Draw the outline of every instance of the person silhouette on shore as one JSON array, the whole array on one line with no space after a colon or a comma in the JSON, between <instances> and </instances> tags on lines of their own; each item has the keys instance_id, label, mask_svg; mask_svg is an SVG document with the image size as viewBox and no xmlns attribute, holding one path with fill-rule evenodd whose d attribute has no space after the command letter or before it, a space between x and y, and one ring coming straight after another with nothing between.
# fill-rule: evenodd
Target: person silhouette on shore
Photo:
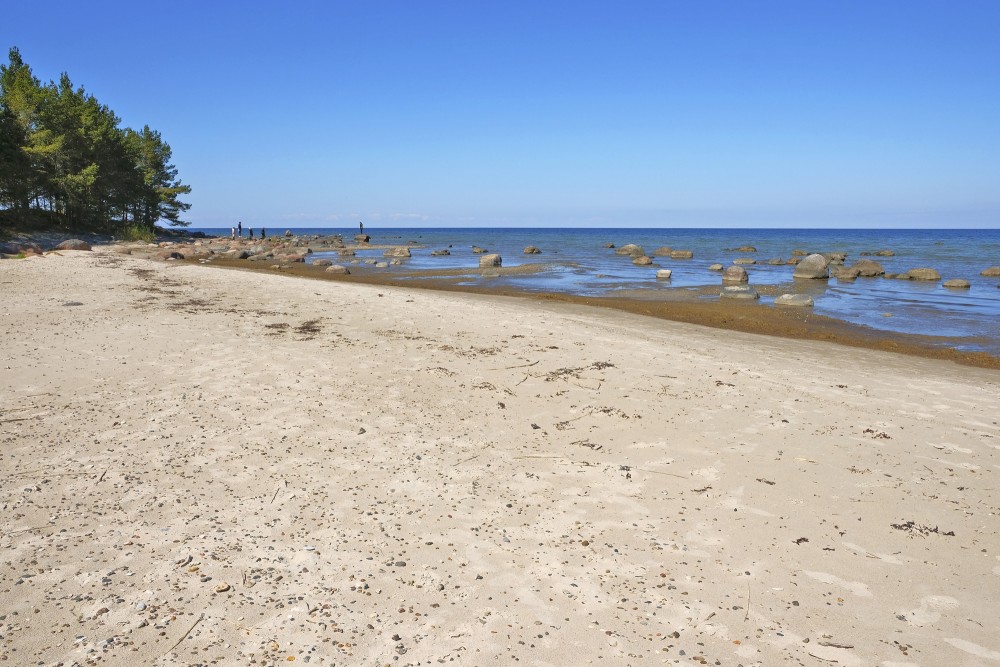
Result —
<instances>
[{"instance_id":1,"label":"person silhouette on shore","mask_svg":"<svg viewBox=\"0 0 1000 667\"><path fill-rule=\"evenodd\" d=\"M263 227L262 226L260 233L260 239L263 240L266 238L266 229Z\"/></svg>"},{"instance_id":2,"label":"person silhouette on shore","mask_svg":"<svg viewBox=\"0 0 1000 667\"><path fill-rule=\"evenodd\" d=\"M249 234L248 238L252 240L254 237L253 229L251 228L249 228Z\"/></svg>"},{"instance_id":3,"label":"person silhouette on shore","mask_svg":"<svg viewBox=\"0 0 1000 667\"><path fill-rule=\"evenodd\" d=\"M237 233L240 238L242 238L242 223L243 222L239 221L237 227Z\"/></svg>"},{"instance_id":4,"label":"person silhouette on shore","mask_svg":"<svg viewBox=\"0 0 1000 667\"><path fill-rule=\"evenodd\" d=\"M359 222L359 224L360 234L364 234L364 227L363 222Z\"/></svg>"}]
</instances>

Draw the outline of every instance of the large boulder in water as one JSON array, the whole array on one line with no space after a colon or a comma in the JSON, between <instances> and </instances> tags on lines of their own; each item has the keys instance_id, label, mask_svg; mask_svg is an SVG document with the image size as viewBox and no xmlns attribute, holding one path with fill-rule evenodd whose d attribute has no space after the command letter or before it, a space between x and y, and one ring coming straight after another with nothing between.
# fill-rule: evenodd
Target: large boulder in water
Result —
<instances>
[{"instance_id":1,"label":"large boulder in water","mask_svg":"<svg viewBox=\"0 0 1000 667\"><path fill-rule=\"evenodd\" d=\"M636 257L645 255L644 249L640 246L635 244L627 244L616 249L615 248L615 253L619 255L630 255Z\"/></svg>"},{"instance_id":2,"label":"large boulder in water","mask_svg":"<svg viewBox=\"0 0 1000 667\"><path fill-rule=\"evenodd\" d=\"M669 269L660 269L657 271L656 278L659 280L670 280L673 272Z\"/></svg>"},{"instance_id":3,"label":"large boulder in water","mask_svg":"<svg viewBox=\"0 0 1000 667\"><path fill-rule=\"evenodd\" d=\"M941 280L941 276L939 272L932 268L916 268L910 269L907 273L909 276L910 280L923 281L937 281Z\"/></svg>"},{"instance_id":4,"label":"large boulder in water","mask_svg":"<svg viewBox=\"0 0 1000 667\"><path fill-rule=\"evenodd\" d=\"M482 255L479 259L479 267L481 268L498 267L502 265L502 259L500 255L496 253Z\"/></svg>"},{"instance_id":5,"label":"large boulder in water","mask_svg":"<svg viewBox=\"0 0 1000 667\"><path fill-rule=\"evenodd\" d=\"M863 277L874 277L881 276L885 274L884 268L880 263L873 260L863 259L853 263L852 269L856 269L858 271L857 275Z\"/></svg>"},{"instance_id":6,"label":"large boulder in water","mask_svg":"<svg viewBox=\"0 0 1000 667\"><path fill-rule=\"evenodd\" d=\"M986 277L1000 277L1000 266L993 266L981 271L980 275Z\"/></svg>"},{"instance_id":7,"label":"large boulder in water","mask_svg":"<svg viewBox=\"0 0 1000 667\"><path fill-rule=\"evenodd\" d=\"M652 256L658 256L669 257L673 249L667 246L663 246L658 248L653 251Z\"/></svg>"},{"instance_id":8,"label":"large boulder in water","mask_svg":"<svg viewBox=\"0 0 1000 667\"><path fill-rule=\"evenodd\" d=\"M652 264L653 260L648 256L643 255L633 258L632 263L639 266L647 266Z\"/></svg>"},{"instance_id":9,"label":"large boulder in water","mask_svg":"<svg viewBox=\"0 0 1000 667\"><path fill-rule=\"evenodd\" d=\"M535 246L526 246L523 251L524 254L541 254L541 250Z\"/></svg>"},{"instance_id":10,"label":"large boulder in water","mask_svg":"<svg viewBox=\"0 0 1000 667\"><path fill-rule=\"evenodd\" d=\"M808 279L829 279L828 260L823 255L814 253L804 258L797 264L793 274L793 278Z\"/></svg>"},{"instance_id":11,"label":"large boulder in water","mask_svg":"<svg viewBox=\"0 0 1000 667\"><path fill-rule=\"evenodd\" d=\"M734 284L748 283L749 280L747 271L741 266L736 265L732 265L724 269L722 276L722 282Z\"/></svg>"},{"instance_id":12,"label":"large boulder in water","mask_svg":"<svg viewBox=\"0 0 1000 667\"><path fill-rule=\"evenodd\" d=\"M969 289L971 286L969 281L964 279L951 279L943 282L943 287L947 288L958 289Z\"/></svg>"}]
</instances>

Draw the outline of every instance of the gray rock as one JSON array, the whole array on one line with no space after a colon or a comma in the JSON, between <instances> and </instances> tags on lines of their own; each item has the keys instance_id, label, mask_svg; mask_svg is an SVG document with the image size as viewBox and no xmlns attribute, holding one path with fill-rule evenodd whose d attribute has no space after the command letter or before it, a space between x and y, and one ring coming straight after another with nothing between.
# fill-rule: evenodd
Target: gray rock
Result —
<instances>
[{"instance_id":1,"label":"gray rock","mask_svg":"<svg viewBox=\"0 0 1000 667\"><path fill-rule=\"evenodd\" d=\"M338 250L338 255L343 256L348 256L352 257L356 255L355 251L350 249L342 249Z\"/></svg>"},{"instance_id":2,"label":"gray rock","mask_svg":"<svg viewBox=\"0 0 1000 667\"><path fill-rule=\"evenodd\" d=\"M383 257L402 257L406 258L411 257L411 253L409 247L396 247L387 249L383 253Z\"/></svg>"},{"instance_id":3,"label":"gray rock","mask_svg":"<svg viewBox=\"0 0 1000 667\"><path fill-rule=\"evenodd\" d=\"M645 266L652 265L653 261L651 257L643 255L633 258L632 262L634 265Z\"/></svg>"},{"instance_id":4,"label":"gray rock","mask_svg":"<svg viewBox=\"0 0 1000 667\"><path fill-rule=\"evenodd\" d=\"M814 301L811 296L804 294L783 294L775 298L774 304L777 306L804 307L814 307Z\"/></svg>"},{"instance_id":5,"label":"gray rock","mask_svg":"<svg viewBox=\"0 0 1000 667\"><path fill-rule=\"evenodd\" d=\"M746 270L742 266L734 265L725 268L722 274L722 283L739 284L743 284L748 283L749 278Z\"/></svg>"},{"instance_id":6,"label":"gray rock","mask_svg":"<svg viewBox=\"0 0 1000 667\"><path fill-rule=\"evenodd\" d=\"M722 263L716 263L709 266L707 270L714 271L723 271L724 267Z\"/></svg>"},{"instance_id":7,"label":"gray rock","mask_svg":"<svg viewBox=\"0 0 1000 667\"><path fill-rule=\"evenodd\" d=\"M757 259L741 257L733 260L733 264L738 265L754 265L757 263Z\"/></svg>"},{"instance_id":8,"label":"gray rock","mask_svg":"<svg viewBox=\"0 0 1000 667\"><path fill-rule=\"evenodd\" d=\"M333 264L332 260L326 259L318 259L313 262L312 265L319 267L328 266L332 266Z\"/></svg>"},{"instance_id":9,"label":"gray rock","mask_svg":"<svg viewBox=\"0 0 1000 667\"><path fill-rule=\"evenodd\" d=\"M541 250L534 246L526 246L523 251L524 254L541 254Z\"/></svg>"},{"instance_id":10,"label":"gray rock","mask_svg":"<svg viewBox=\"0 0 1000 667\"><path fill-rule=\"evenodd\" d=\"M58 244L55 248L57 250L75 250L88 251L92 250L91 245L84 241L77 239L69 239L71 240L66 240Z\"/></svg>"},{"instance_id":11,"label":"gray rock","mask_svg":"<svg viewBox=\"0 0 1000 667\"><path fill-rule=\"evenodd\" d=\"M673 250L670 255L671 259L693 259L693 251L687 250Z\"/></svg>"},{"instance_id":12,"label":"gray rock","mask_svg":"<svg viewBox=\"0 0 1000 667\"><path fill-rule=\"evenodd\" d=\"M473 246L471 251L475 254L485 254L488 252L487 249L477 246Z\"/></svg>"},{"instance_id":13,"label":"gray rock","mask_svg":"<svg viewBox=\"0 0 1000 667\"><path fill-rule=\"evenodd\" d=\"M667 246L662 247L658 248L653 251L652 256L658 256L669 257L673 249Z\"/></svg>"},{"instance_id":14,"label":"gray rock","mask_svg":"<svg viewBox=\"0 0 1000 667\"><path fill-rule=\"evenodd\" d=\"M345 275L349 275L350 271L346 267L342 265L331 265L326 268L325 272L327 273Z\"/></svg>"},{"instance_id":15,"label":"gray rock","mask_svg":"<svg viewBox=\"0 0 1000 667\"><path fill-rule=\"evenodd\" d=\"M827 258L820 254L811 254L803 259L797 264L793 274L793 278L806 279L828 279L829 275Z\"/></svg>"},{"instance_id":16,"label":"gray rock","mask_svg":"<svg viewBox=\"0 0 1000 667\"><path fill-rule=\"evenodd\" d=\"M909 270L908 273L911 280L924 281L937 281L941 280L941 275L937 270L930 268L915 268Z\"/></svg>"},{"instance_id":17,"label":"gray rock","mask_svg":"<svg viewBox=\"0 0 1000 667\"><path fill-rule=\"evenodd\" d=\"M358 234L353 237L355 242L364 243L369 243L370 239L370 236L366 234Z\"/></svg>"},{"instance_id":18,"label":"gray rock","mask_svg":"<svg viewBox=\"0 0 1000 667\"><path fill-rule=\"evenodd\" d=\"M943 282L943 287L947 288L958 289L969 289L971 286L969 281L964 279L951 279Z\"/></svg>"},{"instance_id":19,"label":"gray rock","mask_svg":"<svg viewBox=\"0 0 1000 667\"><path fill-rule=\"evenodd\" d=\"M671 278L672 272L670 269L658 269L656 275L657 280L668 280Z\"/></svg>"},{"instance_id":20,"label":"gray rock","mask_svg":"<svg viewBox=\"0 0 1000 667\"><path fill-rule=\"evenodd\" d=\"M786 261L780 258L773 258L767 261L768 265L776 266L785 265Z\"/></svg>"},{"instance_id":21,"label":"gray rock","mask_svg":"<svg viewBox=\"0 0 1000 667\"><path fill-rule=\"evenodd\" d=\"M479 262L479 268L498 267L502 265L502 259L500 255L496 253L486 254L480 257Z\"/></svg>"},{"instance_id":22,"label":"gray rock","mask_svg":"<svg viewBox=\"0 0 1000 667\"><path fill-rule=\"evenodd\" d=\"M724 299L745 300L756 300L760 298L758 292L748 285L732 285L721 288L720 298Z\"/></svg>"},{"instance_id":23,"label":"gray rock","mask_svg":"<svg viewBox=\"0 0 1000 667\"><path fill-rule=\"evenodd\" d=\"M293 234L290 230L286 230L284 233L284 236L287 237L292 237L293 235Z\"/></svg>"},{"instance_id":24,"label":"gray rock","mask_svg":"<svg viewBox=\"0 0 1000 667\"><path fill-rule=\"evenodd\" d=\"M986 269L981 272L980 275L986 277L1000 277L1000 266L994 266Z\"/></svg>"},{"instance_id":25,"label":"gray rock","mask_svg":"<svg viewBox=\"0 0 1000 667\"><path fill-rule=\"evenodd\" d=\"M801 249L796 249L791 252L793 257L804 257L810 254L806 251Z\"/></svg>"}]
</instances>

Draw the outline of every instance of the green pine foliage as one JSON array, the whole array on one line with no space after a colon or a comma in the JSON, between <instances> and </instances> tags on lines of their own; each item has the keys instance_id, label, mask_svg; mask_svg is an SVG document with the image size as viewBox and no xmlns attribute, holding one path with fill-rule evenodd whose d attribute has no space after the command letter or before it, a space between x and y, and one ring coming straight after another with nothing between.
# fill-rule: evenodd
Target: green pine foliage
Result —
<instances>
[{"instance_id":1,"label":"green pine foliage","mask_svg":"<svg viewBox=\"0 0 1000 667\"><path fill-rule=\"evenodd\" d=\"M158 132L146 126L140 131L121 127L121 122L114 112L80 87L75 88L65 72L58 81L42 85L14 47L9 50L9 64L0 66L0 224L27 224L32 226L128 233L134 235L152 231L157 222L164 220L171 226L188 226L179 216L191 207L179 199L192 190L178 179L177 169L171 164L171 149Z\"/></svg>"}]
</instances>

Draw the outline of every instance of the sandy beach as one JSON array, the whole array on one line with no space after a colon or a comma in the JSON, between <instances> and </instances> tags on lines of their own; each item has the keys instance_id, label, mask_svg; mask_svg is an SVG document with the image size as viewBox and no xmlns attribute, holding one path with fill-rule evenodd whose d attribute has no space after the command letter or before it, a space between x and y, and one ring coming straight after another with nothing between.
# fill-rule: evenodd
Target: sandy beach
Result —
<instances>
[{"instance_id":1,"label":"sandy beach","mask_svg":"<svg viewBox=\"0 0 1000 667\"><path fill-rule=\"evenodd\" d=\"M146 259L99 248L0 261L0 475L0 662L13 665L511 665L880 665L885 667L1000 664L1000 371L890 352L722 330L569 303L331 281Z\"/></svg>"}]
</instances>

